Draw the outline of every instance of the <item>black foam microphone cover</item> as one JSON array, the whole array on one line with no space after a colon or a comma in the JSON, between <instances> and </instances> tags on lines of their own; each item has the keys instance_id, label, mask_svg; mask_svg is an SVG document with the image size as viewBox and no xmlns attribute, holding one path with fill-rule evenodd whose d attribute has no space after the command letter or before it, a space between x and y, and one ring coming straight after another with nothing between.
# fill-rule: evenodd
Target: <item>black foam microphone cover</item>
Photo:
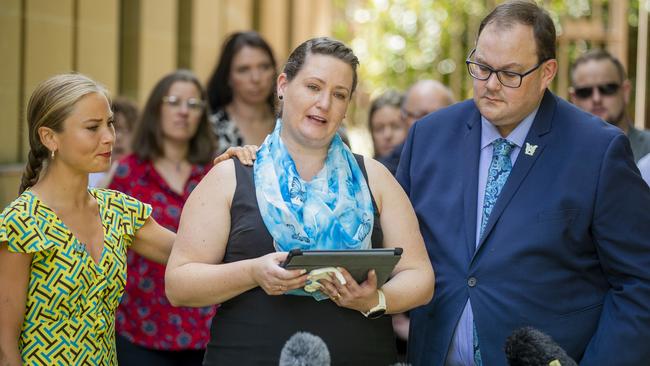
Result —
<instances>
[{"instance_id":1,"label":"black foam microphone cover","mask_svg":"<svg viewBox=\"0 0 650 366\"><path fill-rule=\"evenodd\" d=\"M576 362L548 335L538 330L531 327L524 327L516 330L507 338L505 346L506 357L510 366L549 366L550 362L557 361L550 366L577 366Z\"/></svg>"}]
</instances>

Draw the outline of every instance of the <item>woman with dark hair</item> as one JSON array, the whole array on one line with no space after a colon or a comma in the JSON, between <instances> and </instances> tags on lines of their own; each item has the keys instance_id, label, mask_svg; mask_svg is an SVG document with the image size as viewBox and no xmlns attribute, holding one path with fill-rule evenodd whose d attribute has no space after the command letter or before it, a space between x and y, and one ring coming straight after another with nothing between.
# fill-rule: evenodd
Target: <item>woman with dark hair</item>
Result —
<instances>
[{"instance_id":1,"label":"woman with dark hair","mask_svg":"<svg viewBox=\"0 0 650 366\"><path fill-rule=\"evenodd\" d=\"M230 35L224 43L219 61L207 85L208 100L211 108L214 112L211 118L213 130L218 140L218 151L223 152L230 146L260 145L268 134L273 130L274 122L274 97L273 92L277 66L272 50L268 44L257 32L237 32Z\"/></svg>"},{"instance_id":2,"label":"woman with dark hair","mask_svg":"<svg viewBox=\"0 0 650 366\"><path fill-rule=\"evenodd\" d=\"M413 210L405 194L393 177L379 162L353 154L337 134L357 83L357 58L347 46L329 38L314 38L294 49L277 81L278 98L282 101L282 111L275 128L258 151L253 168L235 159L218 163L195 190L187 201L166 274L167 296L173 304L188 306L222 304L214 318L212 336L205 355L204 365L277 365L284 344L296 332L305 331L321 337L329 348L332 365L386 365L396 362L395 342L390 317L371 318L404 311L430 301L433 293L434 277ZM358 284L344 268L340 270L346 281L320 280L322 288L312 296L303 290L308 276L303 270L287 270L280 266L290 249L364 249L396 246L403 247L403 255L387 283L378 285L375 271L369 271L367 280Z\"/></svg>"},{"instance_id":3,"label":"woman with dark hair","mask_svg":"<svg viewBox=\"0 0 650 366\"><path fill-rule=\"evenodd\" d=\"M52 77L37 86L28 103L27 117L30 149L20 188L20 195L0 215L0 366L34 365L116 365L115 338L115 312L125 287L127 267L127 253L135 252L151 261L166 263L175 234L157 224L151 216L151 206L119 192L103 189L88 188L88 174L108 170L116 135L107 91L94 81L80 74L60 74Z\"/></svg>"},{"instance_id":4,"label":"woman with dark hair","mask_svg":"<svg viewBox=\"0 0 650 366\"><path fill-rule=\"evenodd\" d=\"M208 111L205 92L197 78L189 70L179 70L162 78L153 89L147 101L132 141L132 153L120 161L109 188L124 192L152 205L154 218L171 231L177 231L181 211L186 199L210 168L215 145L208 121ZM130 254L128 258L129 268L126 290L116 318L118 360L120 365L200 365L204 349L209 338L209 324L215 309L213 305L198 309L172 307L164 295L164 267L136 254Z\"/></svg>"},{"instance_id":5,"label":"woman with dark hair","mask_svg":"<svg viewBox=\"0 0 650 366\"><path fill-rule=\"evenodd\" d=\"M393 90L389 90L373 100L369 112L368 121L373 143L375 158L383 157L391 153L397 145L401 144L406 137L408 131L408 127L402 119L400 110L403 97L399 92Z\"/></svg>"}]
</instances>

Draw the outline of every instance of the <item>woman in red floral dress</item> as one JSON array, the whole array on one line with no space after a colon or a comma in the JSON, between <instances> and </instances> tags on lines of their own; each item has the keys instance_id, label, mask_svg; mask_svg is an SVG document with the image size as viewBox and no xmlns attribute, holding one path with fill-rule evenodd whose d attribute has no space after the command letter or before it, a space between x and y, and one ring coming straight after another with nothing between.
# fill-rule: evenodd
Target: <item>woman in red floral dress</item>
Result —
<instances>
[{"instance_id":1,"label":"woman in red floral dress","mask_svg":"<svg viewBox=\"0 0 650 366\"><path fill-rule=\"evenodd\" d=\"M215 146L209 124L205 92L196 77L188 70L179 70L162 78L154 88L147 102L133 138L133 154L124 157L120 162L109 188L123 192L152 205L155 220L172 231L177 232L182 207L190 193L210 168ZM131 252L128 259L128 272L126 290L116 316L117 348L118 361L121 366L166 365L200 365L209 336L210 323L216 307L196 308L172 307L166 299L164 281L165 267Z\"/></svg>"}]
</instances>

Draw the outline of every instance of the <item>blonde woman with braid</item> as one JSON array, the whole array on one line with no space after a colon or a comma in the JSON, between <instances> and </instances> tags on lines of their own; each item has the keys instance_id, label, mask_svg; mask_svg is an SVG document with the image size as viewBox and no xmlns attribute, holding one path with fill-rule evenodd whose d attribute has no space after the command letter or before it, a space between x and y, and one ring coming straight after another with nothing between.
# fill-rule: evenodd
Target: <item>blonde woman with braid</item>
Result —
<instances>
[{"instance_id":1,"label":"blonde woman with braid","mask_svg":"<svg viewBox=\"0 0 650 366\"><path fill-rule=\"evenodd\" d=\"M30 99L27 114L30 147L28 164L22 178L19 197L0 214L0 338L0 365L116 365L114 316L125 286L127 250L133 250L143 256L160 263L166 263L175 234L160 226L150 217L151 207L124 194L109 190L88 188L88 174L107 170L110 166L115 134L107 91L91 79L79 74L62 74L50 78L37 87Z\"/></svg>"}]
</instances>

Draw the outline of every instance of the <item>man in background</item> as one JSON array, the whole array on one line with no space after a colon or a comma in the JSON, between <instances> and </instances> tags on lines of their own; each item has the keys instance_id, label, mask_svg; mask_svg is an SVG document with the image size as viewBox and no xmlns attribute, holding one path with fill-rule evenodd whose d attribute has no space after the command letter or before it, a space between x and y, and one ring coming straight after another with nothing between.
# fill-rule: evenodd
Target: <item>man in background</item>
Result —
<instances>
[{"instance_id":1,"label":"man in background","mask_svg":"<svg viewBox=\"0 0 650 366\"><path fill-rule=\"evenodd\" d=\"M569 90L571 102L580 108L599 117L622 130L629 138L635 162L638 162L640 158L650 153L650 131L636 129L627 114L626 110L630 101L631 83L627 78L621 62L607 51L600 49L593 49L580 56L571 67L571 86Z\"/></svg>"},{"instance_id":2,"label":"man in background","mask_svg":"<svg viewBox=\"0 0 650 366\"><path fill-rule=\"evenodd\" d=\"M437 80L424 79L415 83L406 91L401 107L401 117L409 129L415 122L430 113L450 105L455 102L451 90ZM378 159L381 163L385 165L394 176L396 171L404 144L403 143L396 146L394 150L383 158Z\"/></svg>"}]
</instances>

